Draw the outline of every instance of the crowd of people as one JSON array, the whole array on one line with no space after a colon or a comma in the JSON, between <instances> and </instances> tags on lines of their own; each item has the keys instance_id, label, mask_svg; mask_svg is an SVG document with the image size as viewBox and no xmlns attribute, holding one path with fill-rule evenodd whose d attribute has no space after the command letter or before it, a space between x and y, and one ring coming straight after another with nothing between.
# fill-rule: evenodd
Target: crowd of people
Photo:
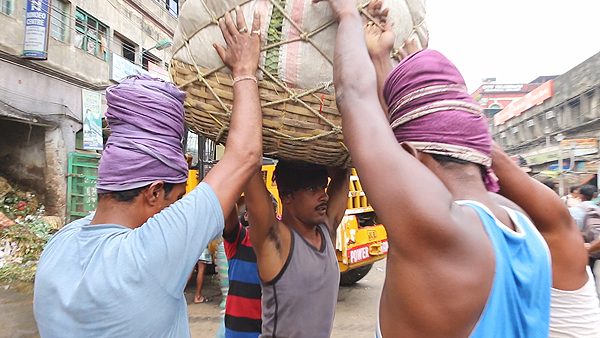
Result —
<instances>
[{"instance_id":1,"label":"crowd of people","mask_svg":"<svg viewBox=\"0 0 600 338\"><path fill-rule=\"evenodd\" d=\"M107 118L111 131L98 171L98 207L94 214L63 227L48 243L39 262L34 291L34 311L41 337L190 337L187 308L183 291L193 268L209 242L222 235L229 264L229 287L225 312L225 337L331 337L340 275L333 242L347 204L349 179L348 170L290 161L279 161L274 172L282 207L280 218L262 177L262 116L256 75L261 49L261 19L256 13L249 28L239 8L218 21L227 46L214 46L233 76L233 107L224 156L194 190L184 195L188 168L180 145L184 132L184 93L171 84L145 76L132 76L106 90ZM354 0L313 1L313 6L330 6L338 23L334 62L334 81L345 141L367 196L388 232L389 252L377 323L373 323L373 337L600 337L600 306L590 266L590 253L600 249L597 238L583 240L587 222L590 235L596 207L586 186L574 190L564 202L552 189L528 176L493 142L481 109L469 94L459 70L441 53L408 40L400 64L393 68L390 57L396 39L381 0L372 0L368 8L370 20L360 16ZM240 224L236 202L245 193L247 227Z\"/></svg>"}]
</instances>

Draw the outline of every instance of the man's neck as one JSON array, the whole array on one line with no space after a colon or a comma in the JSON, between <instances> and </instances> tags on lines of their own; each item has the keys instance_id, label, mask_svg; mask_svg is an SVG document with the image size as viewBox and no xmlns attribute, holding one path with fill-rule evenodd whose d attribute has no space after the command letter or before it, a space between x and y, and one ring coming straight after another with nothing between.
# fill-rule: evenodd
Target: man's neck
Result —
<instances>
[{"instance_id":1,"label":"man's neck","mask_svg":"<svg viewBox=\"0 0 600 338\"><path fill-rule=\"evenodd\" d=\"M442 181L451 194L454 201L459 200L474 200L487 199L487 190L481 176L481 171L476 167L464 167L466 168L445 170L437 173L437 175Z\"/></svg>"},{"instance_id":2,"label":"man's neck","mask_svg":"<svg viewBox=\"0 0 600 338\"><path fill-rule=\"evenodd\" d=\"M470 200L478 202L484 205L504 224L514 231L516 228L506 211L491 198L481 176L481 171L478 167L472 166L465 166L464 168L452 170L446 170L436 173L445 185L451 194L454 201L463 200Z\"/></svg>"},{"instance_id":3,"label":"man's neck","mask_svg":"<svg viewBox=\"0 0 600 338\"><path fill-rule=\"evenodd\" d=\"M304 238L310 243L317 247L321 246L320 245L321 237L320 233L317 229L318 225L316 226L307 224L301 221L297 218L284 212L283 213L282 218L282 222L288 226L291 229L295 231Z\"/></svg>"},{"instance_id":4,"label":"man's neck","mask_svg":"<svg viewBox=\"0 0 600 338\"><path fill-rule=\"evenodd\" d=\"M99 201L96 212L90 224L90 225L109 224L115 224L127 227L127 228L134 229L141 226L145 221L141 220L137 212L135 212L136 207L133 203L119 202L114 201Z\"/></svg>"}]
</instances>

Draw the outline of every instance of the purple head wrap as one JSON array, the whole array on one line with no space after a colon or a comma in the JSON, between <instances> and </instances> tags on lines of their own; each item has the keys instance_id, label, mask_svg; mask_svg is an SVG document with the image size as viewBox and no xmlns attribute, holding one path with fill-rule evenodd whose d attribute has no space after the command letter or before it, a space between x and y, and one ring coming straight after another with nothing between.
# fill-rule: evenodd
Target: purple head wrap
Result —
<instances>
[{"instance_id":1,"label":"purple head wrap","mask_svg":"<svg viewBox=\"0 0 600 338\"><path fill-rule=\"evenodd\" d=\"M405 58L389 75L383 87L383 94L389 109L390 123L398 142L408 141L421 151L432 154L443 155L482 165L489 169L484 181L487 190L495 192L499 190L497 181L491 169L491 151L492 141L487 124L480 107L468 93L463 77L455 66L447 58L437 51L426 49Z\"/></svg>"},{"instance_id":2,"label":"purple head wrap","mask_svg":"<svg viewBox=\"0 0 600 338\"><path fill-rule=\"evenodd\" d=\"M146 186L157 180L162 180L167 183L182 183L187 181L188 167L183 155L182 140L184 133L184 115L183 104L186 95L172 84L143 75L135 75L127 78L117 85L109 87L106 91L107 107L106 118L111 129L111 133L101 158L98 174L97 191L101 193L134 189Z\"/></svg>"}]
</instances>

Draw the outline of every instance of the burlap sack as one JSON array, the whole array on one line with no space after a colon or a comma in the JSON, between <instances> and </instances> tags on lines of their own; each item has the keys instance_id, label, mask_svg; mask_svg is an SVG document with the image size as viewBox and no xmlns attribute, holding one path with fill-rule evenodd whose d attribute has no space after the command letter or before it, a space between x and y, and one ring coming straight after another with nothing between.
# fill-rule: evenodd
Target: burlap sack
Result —
<instances>
[{"instance_id":1,"label":"burlap sack","mask_svg":"<svg viewBox=\"0 0 600 338\"><path fill-rule=\"evenodd\" d=\"M263 52L261 66L271 66L270 62L276 63L277 75L280 80L291 88L308 89L314 88L326 83L331 83L333 77L332 64L337 24L327 25L332 22L333 17L329 4L324 2L314 4L311 0L187 0L182 7L179 24L174 37L173 58L191 65L196 64L202 68L211 69L222 67L223 63L212 46L215 42L225 45L221 32L215 22L227 12L239 5L244 13L247 24L251 26L254 10L258 11L262 16L263 47L281 43L277 48L278 60L266 60L267 51ZM390 9L389 18L395 23L394 28L397 37L395 50L403 46L405 38L417 37L422 45L427 45L427 32L425 24L425 0L386 0L383 5ZM277 4L284 9L288 18L283 17L279 41L269 41L269 29L273 30L272 16L278 14ZM367 0L358 0L356 4L366 4ZM327 93L333 93L333 87L326 88ZM306 36L310 41L303 40ZM296 27L301 27L301 33ZM289 43L282 42L297 40Z\"/></svg>"},{"instance_id":2,"label":"burlap sack","mask_svg":"<svg viewBox=\"0 0 600 338\"><path fill-rule=\"evenodd\" d=\"M186 122L192 130L219 143L226 142L233 98L231 76L213 47L214 43L225 44L217 22L227 12L240 5L250 29L255 9L261 14L263 51L259 65L259 88L263 113L263 148L265 155L282 159L297 160L333 166L349 166L350 160L347 149L343 143L341 120L333 95L333 57L337 27L328 2L313 4L311 0L188 0L182 5L179 24L174 37L173 56L170 73L174 83L188 94L186 98ZM423 47L427 45L428 34L425 24L425 0L385 0L384 6L390 8L389 19L393 21L396 35L395 50L403 47L406 37L417 37ZM360 10L365 16L367 0L357 0Z\"/></svg>"}]
</instances>

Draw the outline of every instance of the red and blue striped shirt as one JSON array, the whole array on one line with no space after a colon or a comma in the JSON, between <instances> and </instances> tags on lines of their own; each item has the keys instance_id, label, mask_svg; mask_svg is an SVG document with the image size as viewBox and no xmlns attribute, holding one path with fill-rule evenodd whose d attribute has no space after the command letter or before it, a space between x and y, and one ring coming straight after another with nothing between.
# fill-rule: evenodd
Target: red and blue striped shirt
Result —
<instances>
[{"instance_id":1,"label":"red and blue striped shirt","mask_svg":"<svg viewBox=\"0 0 600 338\"><path fill-rule=\"evenodd\" d=\"M226 302L225 315L225 326L226 330L225 335L228 338L258 338L261 332L261 327L262 323L261 316L261 288L257 265L257 258L249 238L249 230L240 224L229 238L225 238L224 244L226 253L229 263L229 290Z\"/></svg>"}]
</instances>

